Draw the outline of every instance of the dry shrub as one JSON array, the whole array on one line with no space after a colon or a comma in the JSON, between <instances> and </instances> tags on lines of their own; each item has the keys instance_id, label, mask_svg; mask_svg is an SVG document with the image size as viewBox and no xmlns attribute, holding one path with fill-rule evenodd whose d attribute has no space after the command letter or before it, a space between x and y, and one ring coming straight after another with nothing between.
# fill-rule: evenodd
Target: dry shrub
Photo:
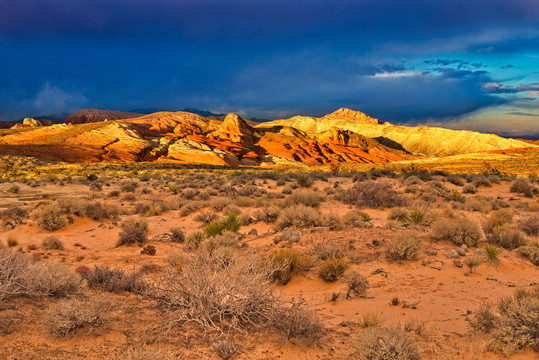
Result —
<instances>
[{"instance_id":1,"label":"dry shrub","mask_svg":"<svg viewBox=\"0 0 539 360\"><path fill-rule=\"evenodd\" d=\"M403 233L391 239L388 243L385 250L386 258L390 261L412 260L416 259L422 246L422 242L415 233Z\"/></svg>"},{"instance_id":2,"label":"dry shrub","mask_svg":"<svg viewBox=\"0 0 539 360\"><path fill-rule=\"evenodd\" d=\"M535 190L536 190L534 185L527 179L525 179L521 178L514 181L510 188L510 192L522 194L528 197L533 197L533 194Z\"/></svg>"},{"instance_id":3,"label":"dry shrub","mask_svg":"<svg viewBox=\"0 0 539 360\"><path fill-rule=\"evenodd\" d=\"M123 291L138 293L142 292L147 286L144 280L135 272L128 273L121 269L111 269L107 266L102 266L94 265L94 268L81 267L76 270L87 282L90 287L100 289L105 291L118 293Z\"/></svg>"},{"instance_id":4,"label":"dry shrub","mask_svg":"<svg viewBox=\"0 0 539 360\"><path fill-rule=\"evenodd\" d=\"M138 227L128 226L123 228L119 235L119 240L117 246L125 245L142 244L148 241L147 233L142 229Z\"/></svg>"},{"instance_id":5,"label":"dry shrub","mask_svg":"<svg viewBox=\"0 0 539 360\"><path fill-rule=\"evenodd\" d=\"M319 260L325 260L331 257L340 258L349 258L350 252L346 247L337 243L328 241L323 241L315 244L313 250Z\"/></svg>"},{"instance_id":6,"label":"dry shrub","mask_svg":"<svg viewBox=\"0 0 539 360\"><path fill-rule=\"evenodd\" d=\"M181 243L185 242L185 235L184 230L178 227L173 227L175 228L170 229L171 239L172 242L177 243Z\"/></svg>"},{"instance_id":7,"label":"dry shrub","mask_svg":"<svg viewBox=\"0 0 539 360\"><path fill-rule=\"evenodd\" d=\"M472 220L465 218L453 218L451 219L441 219L433 224L431 236L434 241L450 241L457 245L477 246L482 237L481 231L478 224Z\"/></svg>"},{"instance_id":8,"label":"dry shrub","mask_svg":"<svg viewBox=\"0 0 539 360\"><path fill-rule=\"evenodd\" d=\"M147 220L143 218L137 218L133 217L126 220L121 224L122 228L129 228L131 227L138 228L147 233L149 229Z\"/></svg>"},{"instance_id":9,"label":"dry shrub","mask_svg":"<svg viewBox=\"0 0 539 360\"><path fill-rule=\"evenodd\" d=\"M203 207L204 207L204 203L199 201L189 201L185 203L179 208L179 215L180 217L184 217L189 215L197 211Z\"/></svg>"},{"instance_id":10,"label":"dry shrub","mask_svg":"<svg viewBox=\"0 0 539 360\"><path fill-rule=\"evenodd\" d=\"M355 271L350 271L345 274L343 278L343 282L347 285L347 292L345 298L348 299L353 294L359 297L365 297L367 290L369 287L368 279L366 277Z\"/></svg>"},{"instance_id":11,"label":"dry shrub","mask_svg":"<svg viewBox=\"0 0 539 360\"><path fill-rule=\"evenodd\" d=\"M272 252L269 257L269 261L271 269L271 273L270 275L271 279L278 283L283 285L289 282L294 275L300 274L310 269L313 264L313 259L307 254L303 253L296 249L291 248L281 250Z\"/></svg>"},{"instance_id":12,"label":"dry shrub","mask_svg":"<svg viewBox=\"0 0 539 360\"><path fill-rule=\"evenodd\" d=\"M489 346L490 350L506 355L509 355L519 351L529 346L535 351L539 353L539 309L539 286L536 286L528 291L522 290L517 290L512 296L502 298L498 303L495 309L488 304L482 305L476 314L475 319L470 323L475 330L490 333L492 340Z\"/></svg>"},{"instance_id":13,"label":"dry shrub","mask_svg":"<svg viewBox=\"0 0 539 360\"><path fill-rule=\"evenodd\" d=\"M156 250L155 246L151 245L146 245L141 251L140 253L143 255L148 255L153 256L156 254Z\"/></svg>"},{"instance_id":14,"label":"dry shrub","mask_svg":"<svg viewBox=\"0 0 539 360\"><path fill-rule=\"evenodd\" d=\"M86 210L86 216L94 220L107 219L113 219L117 218L120 213L119 207L109 204L105 204L101 202L97 202L95 203L91 203L87 205Z\"/></svg>"},{"instance_id":15,"label":"dry shrub","mask_svg":"<svg viewBox=\"0 0 539 360\"><path fill-rule=\"evenodd\" d=\"M218 219L219 215L217 213L207 210L209 211L203 211L198 214L193 219L200 222L204 225L208 224Z\"/></svg>"},{"instance_id":16,"label":"dry shrub","mask_svg":"<svg viewBox=\"0 0 539 360\"><path fill-rule=\"evenodd\" d=\"M534 244L520 247L518 250L519 254L525 257L531 261L533 265L539 266L539 245L536 243Z\"/></svg>"},{"instance_id":17,"label":"dry shrub","mask_svg":"<svg viewBox=\"0 0 539 360\"><path fill-rule=\"evenodd\" d=\"M171 271L162 277L155 287L148 294L155 297L162 305L171 310L170 316L172 324L179 325L195 324L203 327L221 331L257 329L270 329L288 337L315 339L321 336L322 330L320 323L312 313L296 303L282 301L275 297L266 268L255 258L240 257L226 265L204 252L197 252L186 262L181 271Z\"/></svg>"},{"instance_id":18,"label":"dry shrub","mask_svg":"<svg viewBox=\"0 0 539 360\"><path fill-rule=\"evenodd\" d=\"M486 259L484 255L478 254L473 254L465 257L463 262L467 267L469 270L469 274L473 273L474 269L484 263Z\"/></svg>"},{"instance_id":19,"label":"dry shrub","mask_svg":"<svg viewBox=\"0 0 539 360\"><path fill-rule=\"evenodd\" d=\"M58 236L50 235L52 236L48 236L41 242L41 247L46 250L62 250L64 249L64 245L62 241L60 240Z\"/></svg>"},{"instance_id":20,"label":"dry shrub","mask_svg":"<svg viewBox=\"0 0 539 360\"><path fill-rule=\"evenodd\" d=\"M38 225L42 228L51 232L65 227L67 221L65 215L57 204L50 204L42 209L39 214L38 220Z\"/></svg>"},{"instance_id":21,"label":"dry shrub","mask_svg":"<svg viewBox=\"0 0 539 360\"><path fill-rule=\"evenodd\" d=\"M274 223L277 219L281 210L282 209L276 206L264 206L264 207L257 209L253 214L253 218L257 221L261 221L267 223Z\"/></svg>"},{"instance_id":22,"label":"dry shrub","mask_svg":"<svg viewBox=\"0 0 539 360\"><path fill-rule=\"evenodd\" d=\"M342 218L342 221L348 226L357 226L367 222L370 222L373 218L368 214L362 211L356 210L351 210L345 214Z\"/></svg>"},{"instance_id":23,"label":"dry shrub","mask_svg":"<svg viewBox=\"0 0 539 360\"><path fill-rule=\"evenodd\" d=\"M477 191L477 187L471 184L467 184L469 185L465 185L462 189L462 193L465 194L475 194Z\"/></svg>"},{"instance_id":24,"label":"dry shrub","mask_svg":"<svg viewBox=\"0 0 539 360\"><path fill-rule=\"evenodd\" d=\"M26 209L16 206L12 206L5 210L0 210L0 218L2 221L2 227L8 230L12 229L19 225L24 224L28 213Z\"/></svg>"},{"instance_id":25,"label":"dry shrub","mask_svg":"<svg viewBox=\"0 0 539 360\"><path fill-rule=\"evenodd\" d=\"M408 210L405 208L399 207L395 207L397 208L392 208L389 210L387 219L390 220L396 220L400 221L406 219L408 215Z\"/></svg>"},{"instance_id":26,"label":"dry shrub","mask_svg":"<svg viewBox=\"0 0 539 360\"><path fill-rule=\"evenodd\" d=\"M233 203L232 202L231 199L227 198L219 198L212 200L210 203L210 207L217 211L221 211L229 205Z\"/></svg>"},{"instance_id":27,"label":"dry shrub","mask_svg":"<svg viewBox=\"0 0 539 360\"><path fill-rule=\"evenodd\" d=\"M508 209L502 209L493 213L483 225L483 230L488 241L492 243L507 249L514 249L526 244L526 239L524 233L514 226L509 224L512 222L513 213Z\"/></svg>"},{"instance_id":28,"label":"dry shrub","mask_svg":"<svg viewBox=\"0 0 539 360\"><path fill-rule=\"evenodd\" d=\"M223 339L221 340L213 341L211 345L213 349L216 353L218 357L224 360L228 360L231 359L240 353L239 347L233 340L227 339Z\"/></svg>"},{"instance_id":29,"label":"dry shrub","mask_svg":"<svg viewBox=\"0 0 539 360\"><path fill-rule=\"evenodd\" d=\"M312 190L297 190L292 193L286 200L286 206L299 205L303 205L311 207L319 207L320 204L325 198L323 194L319 192Z\"/></svg>"},{"instance_id":30,"label":"dry shrub","mask_svg":"<svg viewBox=\"0 0 539 360\"><path fill-rule=\"evenodd\" d=\"M390 183L382 181L366 181L368 182L357 183L348 191L347 196L349 202L360 207L381 208L389 208L403 206L407 203L406 198L401 195L396 191L395 191Z\"/></svg>"},{"instance_id":31,"label":"dry shrub","mask_svg":"<svg viewBox=\"0 0 539 360\"><path fill-rule=\"evenodd\" d=\"M11 298L22 297L40 297L44 296L53 297L61 297L73 294L78 292L82 284L82 279L78 274L71 272L68 268L61 264L52 262L42 263L35 263L30 256L22 254L20 252L10 249L0 249L0 301Z\"/></svg>"},{"instance_id":32,"label":"dry shrub","mask_svg":"<svg viewBox=\"0 0 539 360\"><path fill-rule=\"evenodd\" d=\"M323 226L323 218L319 211L313 208L302 205L296 205L285 208L281 211L276 221L276 225L278 229L283 229L287 227L296 227Z\"/></svg>"},{"instance_id":33,"label":"dry shrub","mask_svg":"<svg viewBox=\"0 0 539 360\"><path fill-rule=\"evenodd\" d=\"M325 259L320 266L318 273L321 279L327 282L334 282L340 278L349 267L349 263L346 258L338 257L330 257Z\"/></svg>"},{"instance_id":34,"label":"dry shrub","mask_svg":"<svg viewBox=\"0 0 539 360\"><path fill-rule=\"evenodd\" d=\"M531 236L535 236L539 235L539 214L534 214L523 219L519 222L519 226L521 230L525 232L526 234Z\"/></svg>"},{"instance_id":35,"label":"dry shrub","mask_svg":"<svg viewBox=\"0 0 539 360\"><path fill-rule=\"evenodd\" d=\"M60 337L67 337L75 333L78 329L85 328L91 328L99 326L105 323L110 317L114 306L111 299L102 295L97 296L93 296L87 299L74 298L66 299L52 305L47 309L46 320L49 331L53 336Z\"/></svg>"},{"instance_id":36,"label":"dry shrub","mask_svg":"<svg viewBox=\"0 0 539 360\"><path fill-rule=\"evenodd\" d=\"M399 329L392 327L385 328L381 327L369 327L366 331L361 334L358 340L353 346L355 350L353 357L354 359L365 360L419 360L421 357L418 347L414 339L403 331Z\"/></svg>"}]
</instances>

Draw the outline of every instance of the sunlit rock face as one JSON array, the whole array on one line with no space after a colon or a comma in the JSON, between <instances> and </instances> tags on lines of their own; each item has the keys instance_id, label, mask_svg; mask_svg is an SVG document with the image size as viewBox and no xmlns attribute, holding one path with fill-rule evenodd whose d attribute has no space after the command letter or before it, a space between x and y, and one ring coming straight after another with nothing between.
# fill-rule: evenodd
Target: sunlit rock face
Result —
<instances>
[{"instance_id":1,"label":"sunlit rock face","mask_svg":"<svg viewBox=\"0 0 539 360\"><path fill-rule=\"evenodd\" d=\"M258 124L248 121L233 113L226 116L204 116L187 112L163 112L114 120L114 114L126 117L128 113L87 110L69 116L74 122L53 125L49 122L25 119L15 132L0 136L0 154L24 155L51 160L74 162L115 161L151 161L222 165L232 165L267 166L285 164L327 165L338 164L384 163L412 159L426 155L449 155L527 147L535 145L490 134L483 134L467 131L455 131L441 128L397 126L382 122L363 113L348 109L340 109L321 118L300 116ZM108 121L93 121L106 116Z\"/></svg>"}]
</instances>

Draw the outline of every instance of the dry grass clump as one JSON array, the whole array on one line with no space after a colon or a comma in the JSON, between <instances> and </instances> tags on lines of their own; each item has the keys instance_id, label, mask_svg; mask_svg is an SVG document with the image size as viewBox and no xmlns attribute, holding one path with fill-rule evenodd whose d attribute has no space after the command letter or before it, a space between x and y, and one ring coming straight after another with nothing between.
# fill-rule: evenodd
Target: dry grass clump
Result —
<instances>
[{"instance_id":1,"label":"dry grass clump","mask_svg":"<svg viewBox=\"0 0 539 360\"><path fill-rule=\"evenodd\" d=\"M276 206L264 206L264 207L256 209L252 215L252 219L253 218L255 222L260 221L267 223L274 223L277 219L281 210L282 209Z\"/></svg>"},{"instance_id":2,"label":"dry grass clump","mask_svg":"<svg viewBox=\"0 0 539 360\"><path fill-rule=\"evenodd\" d=\"M412 260L416 259L422 246L422 240L416 236L418 235L414 233L402 233L389 241L385 249L386 258L390 261Z\"/></svg>"},{"instance_id":3,"label":"dry grass clump","mask_svg":"<svg viewBox=\"0 0 539 360\"><path fill-rule=\"evenodd\" d=\"M149 293L167 308L173 311L170 315L172 324L179 325L195 324L203 327L222 331L255 329L266 329L275 331L289 338L317 339L322 333L321 323L314 315L299 304L292 302L284 302L275 297L266 270L255 258L238 258L225 265L206 253L197 251L183 267L181 271L172 271L165 275Z\"/></svg>"},{"instance_id":4,"label":"dry grass clump","mask_svg":"<svg viewBox=\"0 0 539 360\"><path fill-rule=\"evenodd\" d=\"M57 204L50 204L42 209L39 214L37 221L39 226L44 229L51 232L65 227L67 220L64 214L60 208Z\"/></svg>"},{"instance_id":5,"label":"dry grass clump","mask_svg":"<svg viewBox=\"0 0 539 360\"><path fill-rule=\"evenodd\" d=\"M19 225L24 224L28 214L28 212L26 209L16 206L12 206L5 210L0 210L0 219L2 222L2 227L8 230L12 229Z\"/></svg>"},{"instance_id":6,"label":"dry grass clump","mask_svg":"<svg viewBox=\"0 0 539 360\"><path fill-rule=\"evenodd\" d=\"M147 286L144 280L135 272L128 273L121 269L111 269L107 266L102 266L94 265L94 268L81 267L76 270L87 282L90 287L100 289L109 292L113 292L117 293L126 291L127 292L141 293Z\"/></svg>"},{"instance_id":7,"label":"dry grass clump","mask_svg":"<svg viewBox=\"0 0 539 360\"><path fill-rule=\"evenodd\" d=\"M356 205L360 207L381 208L389 208L403 206L407 203L406 198L401 195L396 191L395 191L390 183L382 181L365 181L367 182L357 183L348 191L347 196L348 202Z\"/></svg>"},{"instance_id":8,"label":"dry grass clump","mask_svg":"<svg viewBox=\"0 0 539 360\"><path fill-rule=\"evenodd\" d=\"M286 206L299 205L303 205L311 207L319 207L320 203L325 200L325 196L321 193L313 190L295 190L286 200Z\"/></svg>"},{"instance_id":9,"label":"dry grass clump","mask_svg":"<svg viewBox=\"0 0 539 360\"><path fill-rule=\"evenodd\" d=\"M469 185L465 185L462 189L462 193L465 194L475 194L477 191L477 187L471 184L467 184Z\"/></svg>"},{"instance_id":10,"label":"dry grass clump","mask_svg":"<svg viewBox=\"0 0 539 360\"><path fill-rule=\"evenodd\" d=\"M355 350L352 359L365 360L419 360L421 357L418 347L414 339L403 331L393 327L369 327L366 331L361 334L358 340L353 346Z\"/></svg>"},{"instance_id":11,"label":"dry grass clump","mask_svg":"<svg viewBox=\"0 0 539 360\"><path fill-rule=\"evenodd\" d=\"M483 225L483 230L488 241L492 243L507 249L514 249L527 244L525 236L520 230L511 224L513 216L513 212L508 209L502 209L493 213Z\"/></svg>"},{"instance_id":12,"label":"dry grass clump","mask_svg":"<svg viewBox=\"0 0 539 360\"><path fill-rule=\"evenodd\" d=\"M362 211L356 210L351 210L345 214L342 218L343 223L348 226L356 226L360 225L360 227L363 223L367 223L371 221L372 217L368 214Z\"/></svg>"},{"instance_id":13,"label":"dry grass clump","mask_svg":"<svg viewBox=\"0 0 539 360\"><path fill-rule=\"evenodd\" d=\"M270 273L270 278L279 284L284 285L290 281L294 275L300 274L310 269L313 265L313 261L312 257L293 248L289 248L281 250L276 250L271 253L269 257L269 262L271 270Z\"/></svg>"},{"instance_id":14,"label":"dry grass clump","mask_svg":"<svg viewBox=\"0 0 539 360\"><path fill-rule=\"evenodd\" d=\"M533 265L539 266L539 244L535 243L534 244L523 246L518 249L519 254L525 257L531 261Z\"/></svg>"},{"instance_id":15,"label":"dry grass clump","mask_svg":"<svg viewBox=\"0 0 539 360\"><path fill-rule=\"evenodd\" d=\"M535 215L531 215L524 218L519 222L519 226L521 230L525 232L526 234L531 236L535 236L539 235L539 214L533 214Z\"/></svg>"},{"instance_id":16,"label":"dry grass clump","mask_svg":"<svg viewBox=\"0 0 539 360\"><path fill-rule=\"evenodd\" d=\"M101 202L97 202L95 203L91 203L86 206L85 213L88 217L94 220L105 219L113 219L117 218L120 213L120 209L116 206L109 204L105 204Z\"/></svg>"},{"instance_id":17,"label":"dry grass clump","mask_svg":"<svg viewBox=\"0 0 539 360\"><path fill-rule=\"evenodd\" d=\"M47 309L46 320L49 331L53 336L60 337L67 337L73 334L78 330L82 328L91 328L99 326L105 323L110 318L114 305L110 298L103 295L97 295L86 299L74 298L62 300L52 305Z\"/></svg>"},{"instance_id":18,"label":"dry grass clump","mask_svg":"<svg viewBox=\"0 0 539 360\"><path fill-rule=\"evenodd\" d=\"M62 241L60 240L58 236L50 235L52 236L47 236L42 242L40 247L46 250L62 250L64 249L64 245Z\"/></svg>"},{"instance_id":19,"label":"dry grass clump","mask_svg":"<svg viewBox=\"0 0 539 360\"><path fill-rule=\"evenodd\" d=\"M180 217L184 217L189 215L199 210L203 207L204 207L204 203L200 201L189 201L185 203L179 208L179 212L178 212Z\"/></svg>"},{"instance_id":20,"label":"dry grass clump","mask_svg":"<svg viewBox=\"0 0 539 360\"><path fill-rule=\"evenodd\" d=\"M360 297L365 297L367 291L369 287L369 283L367 278L359 273L355 271L348 271L343 277L343 281L347 286L347 292L345 298L347 299L353 295Z\"/></svg>"},{"instance_id":21,"label":"dry grass clump","mask_svg":"<svg viewBox=\"0 0 539 360\"><path fill-rule=\"evenodd\" d=\"M216 353L218 357L224 360L228 360L233 358L240 353L238 345L233 341L229 339L223 339L212 342L211 346Z\"/></svg>"},{"instance_id":22,"label":"dry grass clump","mask_svg":"<svg viewBox=\"0 0 539 360\"><path fill-rule=\"evenodd\" d=\"M539 305L539 286L536 286L529 290L517 290L512 296L502 298L495 307L489 304L483 304L476 313L475 317L470 324L472 328L478 331L490 333L492 340L489 345L490 350L506 355L509 355L522 350L528 346L535 351L539 352Z\"/></svg>"},{"instance_id":23,"label":"dry grass clump","mask_svg":"<svg viewBox=\"0 0 539 360\"><path fill-rule=\"evenodd\" d=\"M321 279L327 282L334 282L340 278L349 267L349 262L347 258L343 257L328 257L322 262L318 271L318 274Z\"/></svg>"},{"instance_id":24,"label":"dry grass clump","mask_svg":"<svg viewBox=\"0 0 539 360\"><path fill-rule=\"evenodd\" d=\"M63 265L54 262L40 263L33 262L30 256L22 254L14 249L0 249L0 301L11 298L22 297L40 297L44 296L55 297L62 297L79 292L81 285L82 278L77 274L72 272Z\"/></svg>"},{"instance_id":25,"label":"dry grass clump","mask_svg":"<svg viewBox=\"0 0 539 360\"><path fill-rule=\"evenodd\" d=\"M204 225L206 225L218 219L219 215L217 213L207 210L209 211L203 211L198 214L194 217L194 220L200 222Z\"/></svg>"},{"instance_id":26,"label":"dry grass clump","mask_svg":"<svg viewBox=\"0 0 539 360\"><path fill-rule=\"evenodd\" d=\"M474 270L476 268L485 262L486 258L484 255L476 254L471 254L473 255L466 256L463 261L463 262L467 267L469 271L470 275Z\"/></svg>"},{"instance_id":27,"label":"dry grass clump","mask_svg":"<svg viewBox=\"0 0 539 360\"><path fill-rule=\"evenodd\" d=\"M280 213L276 221L276 227L279 229L283 229L287 227L305 227L320 226L324 224L322 214L316 209L303 205L295 205L283 209Z\"/></svg>"},{"instance_id":28,"label":"dry grass clump","mask_svg":"<svg viewBox=\"0 0 539 360\"><path fill-rule=\"evenodd\" d=\"M449 219L442 219L434 223L432 227L431 237L435 241L450 241L457 245L476 246L482 238L482 234L479 225L472 220L465 218L453 218Z\"/></svg>"}]
</instances>

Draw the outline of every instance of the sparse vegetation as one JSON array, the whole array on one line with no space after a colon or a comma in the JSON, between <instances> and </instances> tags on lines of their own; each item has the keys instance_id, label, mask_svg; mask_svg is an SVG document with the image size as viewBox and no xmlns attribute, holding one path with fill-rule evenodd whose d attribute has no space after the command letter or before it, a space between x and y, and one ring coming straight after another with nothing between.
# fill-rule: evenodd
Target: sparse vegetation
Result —
<instances>
[{"instance_id":1,"label":"sparse vegetation","mask_svg":"<svg viewBox=\"0 0 539 360\"><path fill-rule=\"evenodd\" d=\"M421 359L420 353L417 345L414 339L400 329L390 327L386 328L380 327L369 327L365 332L361 334L358 340L354 345L355 351L353 355L353 359L366 360L385 360L389 359L408 360L417 360Z\"/></svg>"},{"instance_id":2,"label":"sparse vegetation","mask_svg":"<svg viewBox=\"0 0 539 360\"><path fill-rule=\"evenodd\" d=\"M347 259L342 257L329 257L324 260L320 266L318 274L324 281L329 282L333 282L339 279L349 267L349 263Z\"/></svg>"},{"instance_id":3,"label":"sparse vegetation","mask_svg":"<svg viewBox=\"0 0 539 360\"><path fill-rule=\"evenodd\" d=\"M482 237L481 231L478 224L472 220L465 218L455 218L453 219L445 219L437 221L432 225L432 229L431 236L434 241L450 241L457 245L477 246Z\"/></svg>"}]
</instances>

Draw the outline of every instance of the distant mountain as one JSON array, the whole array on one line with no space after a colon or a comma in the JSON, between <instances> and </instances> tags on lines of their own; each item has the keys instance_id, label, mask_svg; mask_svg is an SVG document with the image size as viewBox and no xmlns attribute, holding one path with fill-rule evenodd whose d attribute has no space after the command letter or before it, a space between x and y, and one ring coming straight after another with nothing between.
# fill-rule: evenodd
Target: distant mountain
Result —
<instances>
[{"instance_id":1,"label":"distant mountain","mask_svg":"<svg viewBox=\"0 0 539 360\"><path fill-rule=\"evenodd\" d=\"M90 109L84 109L70 115L65 119L65 123L70 124L80 124L100 122L106 120L116 120L132 118L143 116L144 114L139 113L125 112L112 110Z\"/></svg>"},{"instance_id":2,"label":"distant mountain","mask_svg":"<svg viewBox=\"0 0 539 360\"><path fill-rule=\"evenodd\" d=\"M135 113L90 109L86 109L69 116L77 123L40 126L36 120L27 119L28 126L19 132L0 136L0 155L24 155L51 160L74 162L105 161L150 161L200 164L266 166L277 165L310 165L384 163L407 160L422 159L425 155L440 156L534 147L534 144L512 139L506 139L496 135L421 126L417 127L397 126L383 122L358 111L341 109L320 118L301 116L261 123L246 120L235 114L203 116L192 112L158 112L146 115ZM113 120L116 116L123 121L98 121L105 119Z\"/></svg>"}]
</instances>

